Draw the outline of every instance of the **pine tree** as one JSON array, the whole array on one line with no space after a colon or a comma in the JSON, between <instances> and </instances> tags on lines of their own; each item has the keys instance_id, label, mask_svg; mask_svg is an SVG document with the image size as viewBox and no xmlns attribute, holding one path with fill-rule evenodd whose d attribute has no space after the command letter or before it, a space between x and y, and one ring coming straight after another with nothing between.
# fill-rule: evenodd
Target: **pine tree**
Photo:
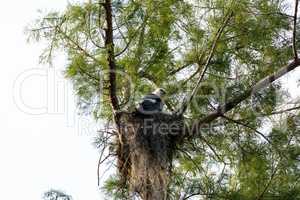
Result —
<instances>
[{"instance_id":1,"label":"pine tree","mask_svg":"<svg viewBox=\"0 0 300 200\"><path fill-rule=\"evenodd\" d=\"M128 0L91 0L86 3L71 4L62 12L51 12L46 14L29 27L29 38L37 41L46 40L49 45L41 55L41 62L51 62L55 50L66 52L68 63L65 72L66 78L70 79L79 98L79 106L96 118L107 121L106 129L100 132L96 144L102 151L99 165L109 158L115 156L119 159L116 175L107 180L104 186L106 193L116 199L128 199L136 195L144 200L157 199L191 199L196 196L202 199L257 199L300 199L299 170L300 149L299 142L299 103L290 108L285 104L288 98L286 90L278 79L290 72L293 77L294 71L300 64L297 52L298 46L297 21L298 1L293 5L283 0L192 0L188 1L176 0ZM150 134L141 127L145 120L134 115L135 102L156 87L164 87L169 95L166 101L167 112L151 116L150 125L172 124L179 125L177 134ZM295 11L293 15L288 14L291 9Z\"/></svg>"},{"instance_id":2,"label":"pine tree","mask_svg":"<svg viewBox=\"0 0 300 200\"><path fill-rule=\"evenodd\" d=\"M49 190L49 191L44 193L43 198L45 200L72 200L72 197L66 194L65 193L58 190Z\"/></svg>"}]
</instances>

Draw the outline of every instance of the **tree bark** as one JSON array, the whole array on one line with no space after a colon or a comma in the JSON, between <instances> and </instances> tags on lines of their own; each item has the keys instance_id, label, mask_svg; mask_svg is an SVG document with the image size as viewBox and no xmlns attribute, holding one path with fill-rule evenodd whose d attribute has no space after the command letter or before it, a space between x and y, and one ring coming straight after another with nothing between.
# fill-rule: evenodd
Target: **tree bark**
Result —
<instances>
[{"instance_id":1,"label":"tree bark","mask_svg":"<svg viewBox=\"0 0 300 200\"><path fill-rule=\"evenodd\" d=\"M106 13L106 26L107 26L105 30L105 47L107 51L107 59L109 67L109 84L110 82L109 89L110 99L113 110L115 111L119 110L119 102L117 97L116 86L116 72L117 68L115 60L114 49L113 32L112 11L111 0L106 0L104 4L103 5L105 9Z\"/></svg>"}]
</instances>

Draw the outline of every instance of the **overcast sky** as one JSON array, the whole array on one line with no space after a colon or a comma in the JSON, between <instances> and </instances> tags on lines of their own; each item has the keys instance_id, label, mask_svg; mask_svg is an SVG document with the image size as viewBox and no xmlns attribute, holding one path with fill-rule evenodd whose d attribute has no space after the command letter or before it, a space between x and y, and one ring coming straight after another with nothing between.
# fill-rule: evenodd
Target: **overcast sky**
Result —
<instances>
[{"instance_id":1,"label":"overcast sky","mask_svg":"<svg viewBox=\"0 0 300 200\"><path fill-rule=\"evenodd\" d=\"M52 10L58 10L64 8L67 4L67 0L37 0L15 1L14 0L2 2L0 16L0 47L1 69L0 77L1 105L0 162L0 199L17 200L23 199L34 200L41 200L42 193L51 188L60 189L72 195L76 200L91 199L102 199L97 189L96 170L98 154L91 144L93 136L85 127L85 123L81 123L76 115L74 98L68 85L61 75L61 70L64 66L64 59L56 59L55 68L38 65L38 58L41 51L41 46L36 44L27 44L24 32L25 26L38 16L37 9Z\"/></svg>"},{"instance_id":2,"label":"overcast sky","mask_svg":"<svg viewBox=\"0 0 300 200\"><path fill-rule=\"evenodd\" d=\"M94 131L87 127L91 122L83 117L77 117L75 109L75 98L68 83L62 78L61 71L65 65L63 57L57 59L53 68L39 65L38 58L41 52L41 45L26 43L26 37L24 33L24 27L38 16L37 9L59 10L67 6L67 0L37 0L15 1L11 0L1 4L0 21L0 49L1 67L0 80L1 102L0 165L0 198L7 200L18 200L22 199L35 200L41 200L42 193L51 188L60 189L72 195L75 200L94 199L102 199L97 187L96 172L98 153L91 144ZM295 96L299 93L295 83L288 84ZM293 75L295 78L299 77L299 72L297 76Z\"/></svg>"}]
</instances>

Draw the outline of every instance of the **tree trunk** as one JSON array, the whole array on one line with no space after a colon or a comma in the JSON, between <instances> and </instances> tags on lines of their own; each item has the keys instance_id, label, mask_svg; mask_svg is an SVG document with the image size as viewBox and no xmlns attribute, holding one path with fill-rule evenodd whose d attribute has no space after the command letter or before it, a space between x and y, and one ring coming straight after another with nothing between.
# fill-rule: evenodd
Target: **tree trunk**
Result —
<instances>
[{"instance_id":1,"label":"tree trunk","mask_svg":"<svg viewBox=\"0 0 300 200\"><path fill-rule=\"evenodd\" d=\"M174 152L179 141L183 126L183 121L181 117L160 113L146 116L136 113L127 113L123 112L118 114L120 139L119 140L119 147L117 152L118 156L118 166L123 184L128 184L131 193L137 193L144 200L163 200L167 199L167 190L171 171L172 159Z\"/></svg>"}]
</instances>

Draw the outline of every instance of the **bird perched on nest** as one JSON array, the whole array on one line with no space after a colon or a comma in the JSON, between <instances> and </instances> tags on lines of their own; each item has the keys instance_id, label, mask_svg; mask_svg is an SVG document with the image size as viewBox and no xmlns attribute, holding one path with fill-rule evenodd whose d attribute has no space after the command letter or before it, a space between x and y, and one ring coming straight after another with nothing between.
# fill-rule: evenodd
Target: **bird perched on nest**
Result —
<instances>
[{"instance_id":1,"label":"bird perched on nest","mask_svg":"<svg viewBox=\"0 0 300 200\"><path fill-rule=\"evenodd\" d=\"M154 114L162 111L164 105L163 98L166 94L166 92L165 90L161 88L157 88L156 90L149 94L143 97L142 101L139 104L137 108L137 110L138 112L143 114L148 115Z\"/></svg>"}]
</instances>

